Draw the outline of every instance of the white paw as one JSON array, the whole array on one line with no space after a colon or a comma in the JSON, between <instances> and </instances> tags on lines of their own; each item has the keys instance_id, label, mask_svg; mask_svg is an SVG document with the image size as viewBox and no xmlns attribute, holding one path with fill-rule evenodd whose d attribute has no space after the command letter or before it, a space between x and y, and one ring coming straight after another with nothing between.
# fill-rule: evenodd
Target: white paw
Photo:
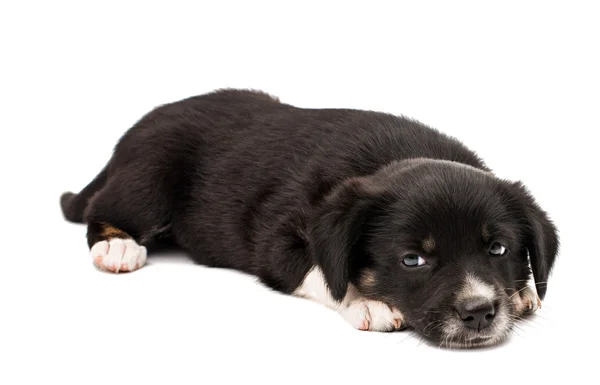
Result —
<instances>
[{"instance_id":1,"label":"white paw","mask_svg":"<svg viewBox=\"0 0 600 385\"><path fill-rule=\"evenodd\" d=\"M360 330L381 331L392 331L396 329L400 329L403 323L403 317L399 310L392 308L383 302L361 299L353 302L347 307L340 312L344 319L348 322L355 328Z\"/></svg>"},{"instance_id":2,"label":"white paw","mask_svg":"<svg viewBox=\"0 0 600 385\"><path fill-rule=\"evenodd\" d=\"M528 314L534 313L536 311L541 307L541 302L538 297L530 287L526 287L519 292L512 295L511 299L514 305L517 315Z\"/></svg>"},{"instance_id":3,"label":"white paw","mask_svg":"<svg viewBox=\"0 0 600 385\"><path fill-rule=\"evenodd\" d=\"M109 241L102 241L95 244L91 249L90 254L95 265L100 269L116 273L123 272L128 272L136 270L142 267L146 263L147 252L146 248L137 244L133 239L124 239L114 238Z\"/></svg>"}]
</instances>

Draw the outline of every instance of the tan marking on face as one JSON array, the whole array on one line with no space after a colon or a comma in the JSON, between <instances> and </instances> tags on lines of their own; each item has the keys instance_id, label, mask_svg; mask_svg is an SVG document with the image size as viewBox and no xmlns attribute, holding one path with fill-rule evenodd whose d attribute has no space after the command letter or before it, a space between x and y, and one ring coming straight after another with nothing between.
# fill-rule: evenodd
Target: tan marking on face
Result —
<instances>
[{"instance_id":1,"label":"tan marking on face","mask_svg":"<svg viewBox=\"0 0 600 385\"><path fill-rule=\"evenodd\" d=\"M423 250L429 253L430 252L431 252L435 249L436 243L435 245L435 241L432 235L429 235L428 237L423 240L422 245Z\"/></svg>"},{"instance_id":2,"label":"tan marking on face","mask_svg":"<svg viewBox=\"0 0 600 385\"><path fill-rule=\"evenodd\" d=\"M375 275L374 271L370 270L364 270L361 275L361 280L360 278L361 285L365 288L371 288L375 285L376 281Z\"/></svg>"},{"instance_id":3,"label":"tan marking on face","mask_svg":"<svg viewBox=\"0 0 600 385\"><path fill-rule=\"evenodd\" d=\"M123 231L113 226L106 224L104 224L102 229L101 236L104 240L109 240L113 238L129 239L133 238L130 235Z\"/></svg>"},{"instance_id":4,"label":"tan marking on face","mask_svg":"<svg viewBox=\"0 0 600 385\"><path fill-rule=\"evenodd\" d=\"M486 225L483 225L482 230L482 237L485 243L489 241L491 236L488 229Z\"/></svg>"}]
</instances>

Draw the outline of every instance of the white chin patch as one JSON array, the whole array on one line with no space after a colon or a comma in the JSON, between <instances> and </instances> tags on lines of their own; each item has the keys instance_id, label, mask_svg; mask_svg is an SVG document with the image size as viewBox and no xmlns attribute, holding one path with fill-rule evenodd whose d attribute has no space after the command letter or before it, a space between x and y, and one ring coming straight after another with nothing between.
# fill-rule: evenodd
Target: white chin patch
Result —
<instances>
[{"instance_id":1,"label":"white chin patch","mask_svg":"<svg viewBox=\"0 0 600 385\"><path fill-rule=\"evenodd\" d=\"M496 344L507 336L510 329L510 320L509 311L505 300L502 300L500 304L495 308L495 315L493 323L488 327L479 331L470 330L464 324L458 317L451 316L444 321L442 344L451 347L457 347L490 346ZM467 274L463 284L456 298L457 303L471 299L482 299L493 303L498 298L495 291L494 287L473 274Z\"/></svg>"}]
</instances>

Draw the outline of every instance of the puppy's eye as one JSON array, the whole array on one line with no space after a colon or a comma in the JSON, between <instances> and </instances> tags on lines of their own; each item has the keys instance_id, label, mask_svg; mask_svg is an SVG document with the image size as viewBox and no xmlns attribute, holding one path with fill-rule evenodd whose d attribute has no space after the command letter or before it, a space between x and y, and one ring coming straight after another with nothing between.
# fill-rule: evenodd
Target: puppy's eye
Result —
<instances>
[{"instance_id":1,"label":"puppy's eye","mask_svg":"<svg viewBox=\"0 0 600 385\"><path fill-rule=\"evenodd\" d=\"M489 254L495 256L501 256L505 254L506 252L506 248L499 243L498 242L494 242L491 246L489 250Z\"/></svg>"},{"instance_id":2,"label":"puppy's eye","mask_svg":"<svg viewBox=\"0 0 600 385\"><path fill-rule=\"evenodd\" d=\"M426 260L420 256L415 254L406 254L402 260L402 262L405 266L410 267L415 267L422 266L426 264L427 264Z\"/></svg>"}]
</instances>

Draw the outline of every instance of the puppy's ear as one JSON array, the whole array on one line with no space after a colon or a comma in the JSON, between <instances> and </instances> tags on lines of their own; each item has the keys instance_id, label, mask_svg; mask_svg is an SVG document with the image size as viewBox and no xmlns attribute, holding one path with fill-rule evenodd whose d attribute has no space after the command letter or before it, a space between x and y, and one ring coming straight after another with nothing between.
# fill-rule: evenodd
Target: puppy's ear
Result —
<instances>
[{"instance_id":1,"label":"puppy's ear","mask_svg":"<svg viewBox=\"0 0 600 385\"><path fill-rule=\"evenodd\" d=\"M347 292L352 266L358 257L356 247L363 234L365 223L382 191L381 187L373 177L358 177L349 179L331 191L314 212L308 229L310 249L317 265L321 267L331 295L336 301L341 301Z\"/></svg>"},{"instance_id":2,"label":"puppy's ear","mask_svg":"<svg viewBox=\"0 0 600 385\"><path fill-rule=\"evenodd\" d=\"M547 281L555 262L558 253L559 245L559 238L556 227L548 217L546 212L542 210L528 191L521 182L516 182L515 186L520 192L522 206L524 211L525 243L529 253L531 266L535 282L538 295L540 299L544 299L547 289Z\"/></svg>"}]
</instances>

